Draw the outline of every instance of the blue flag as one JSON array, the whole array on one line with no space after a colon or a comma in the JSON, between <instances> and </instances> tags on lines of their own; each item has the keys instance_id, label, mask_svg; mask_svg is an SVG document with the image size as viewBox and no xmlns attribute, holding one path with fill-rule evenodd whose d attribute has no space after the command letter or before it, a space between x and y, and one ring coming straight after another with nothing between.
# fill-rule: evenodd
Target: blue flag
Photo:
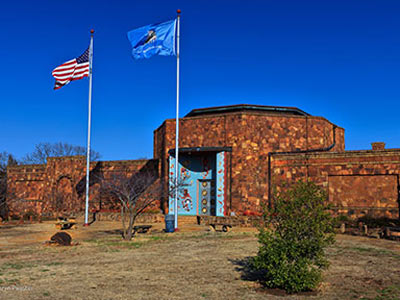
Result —
<instances>
[{"instance_id":1,"label":"blue flag","mask_svg":"<svg viewBox=\"0 0 400 300\"><path fill-rule=\"evenodd\" d=\"M176 20L173 20L162 23L154 24L145 26L128 32L127 36L132 46L132 56L136 59L149 58L156 54L166 56L172 55L176 55L175 43L176 25Z\"/></svg>"}]
</instances>

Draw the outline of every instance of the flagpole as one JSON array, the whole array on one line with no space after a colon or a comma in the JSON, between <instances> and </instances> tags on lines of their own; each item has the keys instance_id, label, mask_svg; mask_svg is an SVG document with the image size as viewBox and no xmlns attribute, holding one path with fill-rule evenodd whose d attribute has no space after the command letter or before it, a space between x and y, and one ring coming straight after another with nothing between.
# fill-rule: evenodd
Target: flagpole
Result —
<instances>
[{"instance_id":1,"label":"flagpole","mask_svg":"<svg viewBox=\"0 0 400 300\"><path fill-rule=\"evenodd\" d=\"M181 12L179 8L177 11L177 50L176 54L177 58L177 83L176 90L177 88L176 95L176 129L175 152L176 157L175 166L175 191L174 212L174 223L175 231L179 230L178 229L178 183L179 171L178 167L179 163L179 59L180 53L179 55L180 31L180 14Z\"/></svg>"},{"instance_id":2,"label":"flagpole","mask_svg":"<svg viewBox=\"0 0 400 300\"><path fill-rule=\"evenodd\" d=\"M85 219L84 226L89 226L88 220L89 200L89 182L90 160L90 148L91 126L91 109L92 87L92 77L93 55L93 35L94 31L93 29L90 31L91 35L89 51L89 85L88 108L88 133L87 137L86 170L86 190L85 213Z\"/></svg>"}]
</instances>

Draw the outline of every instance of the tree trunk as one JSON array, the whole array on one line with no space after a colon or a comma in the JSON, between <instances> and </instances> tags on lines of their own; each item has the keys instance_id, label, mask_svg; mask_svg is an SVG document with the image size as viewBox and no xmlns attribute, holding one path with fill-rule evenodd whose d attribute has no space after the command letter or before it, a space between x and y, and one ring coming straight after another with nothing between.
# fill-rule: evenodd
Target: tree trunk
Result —
<instances>
[{"instance_id":1,"label":"tree trunk","mask_svg":"<svg viewBox=\"0 0 400 300\"><path fill-rule=\"evenodd\" d=\"M124 206L122 204L121 206L121 214L122 228L123 226L122 231L123 229L122 234L122 235L125 240L126 233L125 218L124 210Z\"/></svg>"},{"instance_id":2,"label":"tree trunk","mask_svg":"<svg viewBox=\"0 0 400 300\"><path fill-rule=\"evenodd\" d=\"M135 221L135 215L131 210L129 213L129 223L126 231L124 237L125 240L131 240L133 236L132 237L134 223Z\"/></svg>"}]
</instances>

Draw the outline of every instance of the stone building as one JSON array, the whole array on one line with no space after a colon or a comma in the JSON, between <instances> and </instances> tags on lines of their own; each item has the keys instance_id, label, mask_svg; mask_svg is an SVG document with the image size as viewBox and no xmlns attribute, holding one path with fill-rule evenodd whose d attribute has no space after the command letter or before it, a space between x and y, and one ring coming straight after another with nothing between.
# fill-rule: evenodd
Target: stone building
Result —
<instances>
[{"instance_id":1,"label":"stone building","mask_svg":"<svg viewBox=\"0 0 400 300\"><path fill-rule=\"evenodd\" d=\"M321 117L313 116L297 108L253 105L234 105L193 110L180 120L179 170L180 186L178 206L180 215L204 215L227 216L261 212L262 203L272 203L271 188L280 187L285 182L309 179L326 189L329 201L338 212L355 216L366 215L399 217L399 205L400 149L385 149L383 143L373 143L373 150L345 151L344 129ZM85 162L83 157L50 158L46 165L27 165L8 168L8 190L20 199L24 199L24 204L10 205L11 213L18 214L33 211L38 214L49 213L55 209L55 193L61 192L64 196L62 205L64 210L77 212L84 209ZM91 163L91 173L109 174L118 171L134 173L148 167L157 176L165 191L175 176L175 119L167 119L154 132L154 154L152 160L112 161ZM101 211L113 209L98 200L98 182L92 181L91 186L91 207ZM173 201L162 193L158 206L165 213L173 213Z\"/></svg>"}]
</instances>

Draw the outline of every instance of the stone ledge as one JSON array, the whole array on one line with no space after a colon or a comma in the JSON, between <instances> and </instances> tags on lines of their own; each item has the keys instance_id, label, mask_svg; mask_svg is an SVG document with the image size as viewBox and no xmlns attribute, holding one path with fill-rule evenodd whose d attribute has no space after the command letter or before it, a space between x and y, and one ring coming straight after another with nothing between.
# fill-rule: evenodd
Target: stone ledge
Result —
<instances>
[{"instance_id":1,"label":"stone ledge","mask_svg":"<svg viewBox=\"0 0 400 300\"><path fill-rule=\"evenodd\" d=\"M259 223L261 226L262 222L262 217L258 216L227 216L223 217L211 216L198 216L198 224L201 225L209 225L215 223L221 223L228 224L233 226L246 227L256 227Z\"/></svg>"},{"instance_id":2,"label":"stone ledge","mask_svg":"<svg viewBox=\"0 0 400 300\"><path fill-rule=\"evenodd\" d=\"M336 162L322 163L312 163L306 162L296 163L286 164L274 165L272 161L272 166L275 168L290 167L294 167L315 166L340 166L361 165L372 165L393 164L400 164L400 160L396 161L360 161L344 162L340 163Z\"/></svg>"},{"instance_id":3,"label":"stone ledge","mask_svg":"<svg viewBox=\"0 0 400 300\"><path fill-rule=\"evenodd\" d=\"M14 170L25 169L29 168L36 169L46 169L46 164L29 164L25 165L19 165L11 166L7 167L7 170L13 171Z\"/></svg>"},{"instance_id":4,"label":"stone ledge","mask_svg":"<svg viewBox=\"0 0 400 300\"><path fill-rule=\"evenodd\" d=\"M361 156L366 157L374 157L379 156L377 157L388 156L400 156L400 148L392 148L394 149L376 150L347 150L343 152L321 152L311 153L303 154L305 153L282 154L273 154L273 160L291 160L302 159L299 157L305 157L308 159L332 158L338 158L349 157L349 158Z\"/></svg>"},{"instance_id":5,"label":"stone ledge","mask_svg":"<svg viewBox=\"0 0 400 300\"><path fill-rule=\"evenodd\" d=\"M82 155L75 155L71 156L67 156L53 157L48 157L47 160L48 162L52 160L82 160L82 159L86 160L86 156Z\"/></svg>"}]
</instances>

